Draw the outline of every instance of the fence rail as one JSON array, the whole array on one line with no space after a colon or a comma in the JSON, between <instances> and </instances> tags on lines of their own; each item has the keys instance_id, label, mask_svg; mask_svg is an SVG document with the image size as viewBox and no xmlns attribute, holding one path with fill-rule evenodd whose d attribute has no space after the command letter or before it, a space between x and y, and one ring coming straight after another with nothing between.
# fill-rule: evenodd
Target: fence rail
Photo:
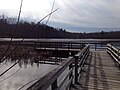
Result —
<instances>
[{"instance_id":1,"label":"fence rail","mask_svg":"<svg viewBox=\"0 0 120 90\"><path fill-rule=\"evenodd\" d=\"M80 78L81 73L83 69L85 61L87 58L89 54L89 51L90 45L87 45L82 51L76 54L74 58L75 58L75 84L79 83L78 82L78 78Z\"/></svg>"},{"instance_id":2,"label":"fence rail","mask_svg":"<svg viewBox=\"0 0 120 90\"><path fill-rule=\"evenodd\" d=\"M65 88L64 90L69 89L72 84L73 83L77 83L78 81L78 79L82 71L83 66L84 68L84 63L89 53L89 49L90 45L85 45L87 46L83 48L82 51L78 52L75 56L76 57L68 57L67 60L63 61L59 66L52 71L50 72L39 80L29 87L27 90L45 90L49 88L50 86L51 88L51 90L62 90L64 89L61 89L66 82L67 79L67 85L63 88ZM58 86L58 79L60 76L68 67L69 70L67 74L66 74L60 84ZM79 70L78 67L80 68L80 71L77 70Z\"/></svg>"},{"instance_id":3,"label":"fence rail","mask_svg":"<svg viewBox=\"0 0 120 90\"><path fill-rule=\"evenodd\" d=\"M34 42L34 48L55 48L57 50L59 48L69 49L67 50L71 49L77 49L75 48L80 49L81 49L86 45L83 43L79 43L65 42Z\"/></svg>"},{"instance_id":4,"label":"fence rail","mask_svg":"<svg viewBox=\"0 0 120 90\"><path fill-rule=\"evenodd\" d=\"M110 44L107 44L107 51L115 61L116 63L119 67L120 69L120 49L117 48Z\"/></svg>"}]
</instances>

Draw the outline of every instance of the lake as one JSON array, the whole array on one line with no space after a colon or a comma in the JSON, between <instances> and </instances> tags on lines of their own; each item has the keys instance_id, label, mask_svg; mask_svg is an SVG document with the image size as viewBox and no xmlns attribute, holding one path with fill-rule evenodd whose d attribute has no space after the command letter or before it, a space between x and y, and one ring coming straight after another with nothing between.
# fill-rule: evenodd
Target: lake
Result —
<instances>
[{"instance_id":1,"label":"lake","mask_svg":"<svg viewBox=\"0 0 120 90\"><path fill-rule=\"evenodd\" d=\"M6 73L2 76L0 78L0 90L17 90L27 83L31 81L32 81L31 83L27 85L22 89L20 90L24 90L31 85L36 81L35 79L39 80L37 79L39 79L49 72L51 71L56 67L58 66L56 65L45 64L33 63L22 63L20 62L16 65ZM6 61L8 62L4 62L0 64L0 75L3 72L15 63L16 62Z\"/></svg>"}]
</instances>

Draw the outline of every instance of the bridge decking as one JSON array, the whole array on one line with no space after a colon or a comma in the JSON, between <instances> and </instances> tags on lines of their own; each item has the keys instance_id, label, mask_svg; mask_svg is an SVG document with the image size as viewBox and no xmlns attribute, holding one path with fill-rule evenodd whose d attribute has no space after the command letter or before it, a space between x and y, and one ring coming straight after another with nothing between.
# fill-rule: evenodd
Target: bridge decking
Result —
<instances>
[{"instance_id":1,"label":"bridge decking","mask_svg":"<svg viewBox=\"0 0 120 90\"><path fill-rule=\"evenodd\" d=\"M86 62L85 67L82 74L78 84L73 85L73 88L70 90L120 90L120 71L119 69L115 64L113 60L107 53L105 50L101 50L97 51L99 50L94 51L94 50L92 51L91 49L90 54Z\"/></svg>"}]
</instances>

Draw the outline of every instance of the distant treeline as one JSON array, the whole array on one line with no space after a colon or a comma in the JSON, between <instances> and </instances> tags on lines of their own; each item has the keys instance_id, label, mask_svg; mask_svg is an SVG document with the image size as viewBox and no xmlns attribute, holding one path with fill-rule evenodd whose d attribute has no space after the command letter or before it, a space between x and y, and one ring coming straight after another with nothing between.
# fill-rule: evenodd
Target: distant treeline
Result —
<instances>
[{"instance_id":1,"label":"distant treeline","mask_svg":"<svg viewBox=\"0 0 120 90\"><path fill-rule=\"evenodd\" d=\"M17 24L15 23L15 19L7 19L3 17L1 18L0 19L0 37L8 38L12 37L17 38L24 38L22 37L27 38L66 38L81 39L85 39L89 38L94 39L120 39L120 31L108 32L100 31L102 32L94 33L75 33L69 32L64 29L56 28L43 24L41 24L41 23L37 25L33 22L29 23L24 21L20 21L19 24Z\"/></svg>"}]
</instances>

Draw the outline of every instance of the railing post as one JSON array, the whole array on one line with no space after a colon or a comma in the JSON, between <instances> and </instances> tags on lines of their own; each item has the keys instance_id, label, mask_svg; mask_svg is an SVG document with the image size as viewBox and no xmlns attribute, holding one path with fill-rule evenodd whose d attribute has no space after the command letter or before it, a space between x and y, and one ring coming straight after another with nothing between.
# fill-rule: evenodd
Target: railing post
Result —
<instances>
[{"instance_id":1,"label":"railing post","mask_svg":"<svg viewBox=\"0 0 120 90\"><path fill-rule=\"evenodd\" d=\"M111 46L111 50L113 50L112 47L112 43Z\"/></svg>"},{"instance_id":2,"label":"railing post","mask_svg":"<svg viewBox=\"0 0 120 90\"><path fill-rule=\"evenodd\" d=\"M33 47L35 51L36 46L35 48L35 41Z\"/></svg>"},{"instance_id":3,"label":"railing post","mask_svg":"<svg viewBox=\"0 0 120 90\"><path fill-rule=\"evenodd\" d=\"M118 57L120 55L119 50L118 48Z\"/></svg>"},{"instance_id":4,"label":"railing post","mask_svg":"<svg viewBox=\"0 0 120 90\"><path fill-rule=\"evenodd\" d=\"M81 49L81 45L82 46L80 42L79 47L79 49Z\"/></svg>"},{"instance_id":5,"label":"railing post","mask_svg":"<svg viewBox=\"0 0 120 90\"><path fill-rule=\"evenodd\" d=\"M41 43L40 41L39 47L41 48Z\"/></svg>"},{"instance_id":6,"label":"railing post","mask_svg":"<svg viewBox=\"0 0 120 90\"><path fill-rule=\"evenodd\" d=\"M95 51L97 48L97 44L95 42Z\"/></svg>"},{"instance_id":7,"label":"railing post","mask_svg":"<svg viewBox=\"0 0 120 90\"><path fill-rule=\"evenodd\" d=\"M79 57L75 56L75 84L79 83L78 82L78 58Z\"/></svg>"},{"instance_id":8,"label":"railing post","mask_svg":"<svg viewBox=\"0 0 120 90\"><path fill-rule=\"evenodd\" d=\"M68 90L70 90L72 86L73 82L73 78L72 80L69 87L68 86ZM73 67L72 62L69 66L69 70L73 69ZM73 76L73 70L69 77L69 81Z\"/></svg>"},{"instance_id":9,"label":"railing post","mask_svg":"<svg viewBox=\"0 0 120 90\"><path fill-rule=\"evenodd\" d=\"M68 43L68 52L70 48L70 43Z\"/></svg>"},{"instance_id":10,"label":"railing post","mask_svg":"<svg viewBox=\"0 0 120 90\"><path fill-rule=\"evenodd\" d=\"M102 48L102 40L100 43L100 44Z\"/></svg>"},{"instance_id":11,"label":"railing post","mask_svg":"<svg viewBox=\"0 0 120 90\"><path fill-rule=\"evenodd\" d=\"M71 70L73 67L72 62L69 66L69 70ZM72 77L73 73L71 73L69 79Z\"/></svg>"},{"instance_id":12,"label":"railing post","mask_svg":"<svg viewBox=\"0 0 120 90\"><path fill-rule=\"evenodd\" d=\"M57 83L57 79L56 79L51 86L51 90L56 90L58 88Z\"/></svg>"},{"instance_id":13,"label":"railing post","mask_svg":"<svg viewBox=\"0 0 120 90\"><path fill-rule=\"evenodd\" d=\"M118 59L119 61L120 51L119 53L120 50L118 48Z\"/></svg>"},{"instance_id":14,"label":"railing post","mask_svg":"<svg viewBox=\"0 0 120 90\"><path fill-rule=\"evenodd\" d=\"M58 43L56 41L55 46L55 50L58 50Z\"/></svg>"},{"instance_id":15,"label":"railing post","mask_svg":"<svg viewBox=\"0 0 120 90\"><path fill-rule=\"evenodd\" d=\"M84 43L81 43L81 48L84 48Z\"/></svg>"},{"instance_id":16,"label":"railing post","mask_svg":"<svg viewBox=\"0 0 120 90\"><path fill-rule=\"evenodd\" d=\"M120 55L120 51L119 53L120 49L118 49L118 61L120 61L120 57L119 59ZM120 65L119 63L119 67L120 69Z\"/></svg>"},{"instance_id":17,"label":"railing post","mask_svg":"<svg viewBox=\"0 0 120 90\"><path fill-rule=\"evenodd\" d=\"M72 42L71 44L71 50L72 48Z\"/></svg>"}]
</instances>

